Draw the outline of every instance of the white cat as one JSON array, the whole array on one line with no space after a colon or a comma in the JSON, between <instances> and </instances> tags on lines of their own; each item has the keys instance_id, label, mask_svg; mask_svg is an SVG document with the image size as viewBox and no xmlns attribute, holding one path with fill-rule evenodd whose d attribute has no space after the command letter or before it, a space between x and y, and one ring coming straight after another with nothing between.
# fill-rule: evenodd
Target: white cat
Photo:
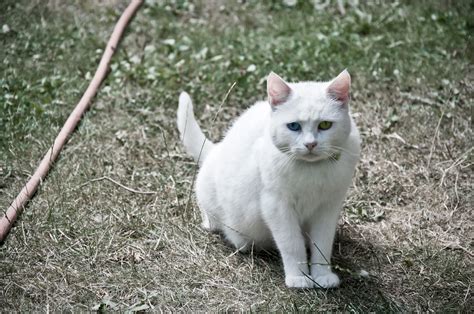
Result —
<instances>
[{"instance_id":1,"label":"white cat","mask_svg":"<svg viewBox=\"0 0 474 314\"><path fill-rule=\"evenodd\" d=\"M185 148L201 165L196 184L196 193L204 228L213 231L220 231L238 249L244 251L253 247L264 248L276 245L282 257L285 274L285 282L288 287L305 288L317 287L324 288L338 287L340 280L331 270L330 259L338 217L360 153L360 137L349 110L348 103L351 78L346 70L329 82L313 82L287 83L272 71L267 79L268 101L257 102L238 118L220 143L215 144L207 140L196 122L190 97L184 92L180 94L177 123ZM306 246L310 247L311 256L308 263Z\"/></svg>"}]
</instances>

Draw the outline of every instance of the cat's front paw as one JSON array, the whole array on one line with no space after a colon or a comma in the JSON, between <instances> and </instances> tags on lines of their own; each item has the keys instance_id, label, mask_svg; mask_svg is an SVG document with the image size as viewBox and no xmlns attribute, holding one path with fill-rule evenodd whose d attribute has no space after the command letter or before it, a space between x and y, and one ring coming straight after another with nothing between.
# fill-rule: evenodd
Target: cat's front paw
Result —
<instances>
[{"instance_id":1,"label":"cat's front paw","mask_svg":"<svg viewBox=\"0 0 474 314\"><path fill-rule=\"evenodd\" d=\"M331 288L335 288L339 286L340 282L339 276L334 273L330 272L322 275L312 277L315 283L316 284L314 284L316 288L326 288L324 289Z\"/></svg>"},{"instance_id":2,"label":"cat's front paw","mask_svg":"<svg viewBox=\"0 0 474 314\"><path fill-rule=\"evenodd\" d=\"M309 277L305 276L286 276L285 281L287 287L292 288L314 288L314 282Z\"/></svg>"}]
</instances>

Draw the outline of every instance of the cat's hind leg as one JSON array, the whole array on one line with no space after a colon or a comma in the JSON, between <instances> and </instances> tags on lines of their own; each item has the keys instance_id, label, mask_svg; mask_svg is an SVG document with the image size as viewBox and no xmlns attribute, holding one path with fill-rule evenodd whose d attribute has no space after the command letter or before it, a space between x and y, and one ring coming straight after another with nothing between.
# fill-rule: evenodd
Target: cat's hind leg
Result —
<instances>
[{"instance_id":1,"label":"cat's hind leg","mask_svg":"<svg viewBox=\"0 0 474 314\"><path fill-rule=\"evenodd\" d=\"M201 226L206 230L211 231L211 224L209 219L206 213L205 212L201 210L201 215L202 221Z\"/></svg>"},{"instance_id":2,"label":"cat's hind leg","mask_svg":"<svg viewBox=\"0 0 474 314\"><path fill-rule=\"evenodd\" d=\"M203 197L198 198L198 204L201 216L202 221L201 224L202 228L210 232L218 232L220 228L214 213L218 211L212 203L212 199L211 201L208 197L201 198Z\"/></svg>"},{"instance_id":3,"label":"cat's hind leg","mask_svg":"<svg viewBox=\"0 0 474 314\"><path fill-rule=\"evenodd\" d=\"M219 219L216 215L221 211L216 204L217 202L215 195L215 191L212 185L198 177L196 184L196 190L197 202L200 210L202 222L201 224L202 228L211 232L218 232L220 229Z\"/></svg>"},{"instance_id":4,"label":"cat's hind leg","mask_svg":"<svg viewBox=\"0 0 474 314\"><path fill-rule=\"evenodd\" d=\"M224 234L227 240L239 251L243 253L246 253L250 251L252 247L252 242L239 232L231 227L229 226L223 226Z\"/></svg>"},{"instance_id":5,"label":"cat's hind leg","mask_svg":"<svg viewBox=\"0 0 474 314\"><path fill-rule=\"evenodd\" d=\"M201 215L202 221L201 225L203 229L204 229L210 232L218 232L219 228L217 226L216 222L208 216L207 212L202 208L200 208Z\"/></svg>"}]
</instances>

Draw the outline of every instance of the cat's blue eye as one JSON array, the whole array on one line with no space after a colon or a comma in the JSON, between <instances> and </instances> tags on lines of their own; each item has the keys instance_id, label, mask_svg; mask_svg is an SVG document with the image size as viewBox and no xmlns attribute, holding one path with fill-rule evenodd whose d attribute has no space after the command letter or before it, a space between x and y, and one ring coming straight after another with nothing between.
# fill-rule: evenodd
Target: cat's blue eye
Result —
<instances>
[{"instance_id":1,"label":"cat's blue eye","mask_svg":"<svg viewBox=\"0 0 474 314\"><path fill-rule=\"evenodd\" d=\"M291 122L293 123L288 123L287 126L289 130L294 131L299 131L301 130L301 126L300 124L296 122Z\"/></svg>"}]
</instances>

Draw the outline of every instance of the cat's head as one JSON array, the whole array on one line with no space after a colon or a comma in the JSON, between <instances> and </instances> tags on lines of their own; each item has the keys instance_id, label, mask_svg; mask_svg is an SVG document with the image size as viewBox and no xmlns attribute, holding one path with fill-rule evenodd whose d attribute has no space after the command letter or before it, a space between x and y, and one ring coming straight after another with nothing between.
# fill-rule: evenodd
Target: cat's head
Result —
<instances>
[{"instance_id":1,"label":"cat's head","mask_svg":"<svg viewBox=\"0 0 474 314\"><path fill-rule=\"evenodd\" d=\"M274 73L270 73L267 79L267 86L268 100L272 109L270 132L273 143L281 151L297 159L312 162L337 156L342 150L341 146L348 137L351 130L351 122L348 105L351 80L349 73L345 70L330 82L310 82L288 83Z\"/></svg>"}]
</instances>

